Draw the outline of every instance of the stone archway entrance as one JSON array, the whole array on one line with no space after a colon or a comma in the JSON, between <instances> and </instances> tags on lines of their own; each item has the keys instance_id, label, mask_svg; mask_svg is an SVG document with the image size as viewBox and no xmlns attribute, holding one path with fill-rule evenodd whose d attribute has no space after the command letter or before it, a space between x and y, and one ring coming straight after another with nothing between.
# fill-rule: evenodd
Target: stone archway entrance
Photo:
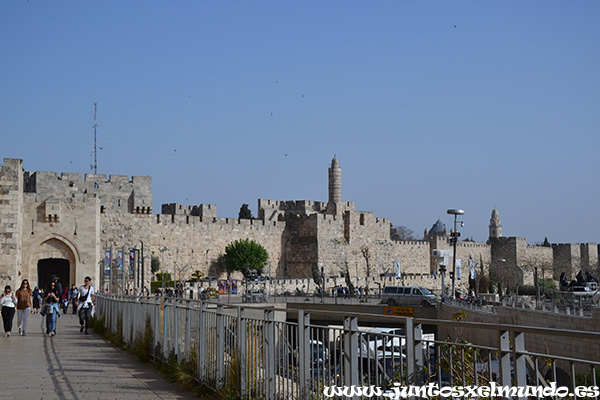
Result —
<instances>
[{"instance_id":1,"label":"stone archway entrance","mask_svg":"<svg viewBox=\"0 0 600 400\"><path fill-rule=\"evenodd\" d=\"M23 269L24 276L29 278L32 283L37 281L37 286L44 288L53 274L60 278L59 282L63 288L68 287L73 283L77 283L77 271L80 261L76 247L66 239L55 236L43 240L35 247L30 256L30 261L27 268Z\"/></svg>"},{"instance_id":2,"label":"stone archway entrance","mask_svg":"<svg viewBox=\"0 0 600 400\"><path fill-rule=\"evenodd\" d=\"M40 288L45 288L52 275L56 275L60 278L59 281L64 289L70 287L70 265L69 260L65 259L48 258L38 260L37 267L37 275L38 279L37 284Z\"/></svg>"}]
</instances>

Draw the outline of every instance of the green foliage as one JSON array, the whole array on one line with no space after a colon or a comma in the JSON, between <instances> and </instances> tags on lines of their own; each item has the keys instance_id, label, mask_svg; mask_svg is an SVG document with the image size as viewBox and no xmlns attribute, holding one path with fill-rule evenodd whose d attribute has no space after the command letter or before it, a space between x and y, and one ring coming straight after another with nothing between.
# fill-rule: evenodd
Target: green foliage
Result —
<instances>
[{"instance_id":1,"label":"green foliage","mask_svg":"<svg viewBox=\"0 0 600 400\"><path fill-rule=\"evenodd\" d=\"M348 270L346 270L345 275L345 282L348 289L350 295L354 295L356 291L356 289L351 280L350 275Z\"/></svg>"},{"instance_id":2,"label":"green foliage","mask_svg":"<svg viewBox=\"0 0 600 400\"><path fill-rule=\"evenodd\" d=\"M552 247L546 236L544 240L544 241L542 245L542 246L547 247Z\"/></svg>"},{"instance_id":3,"label":"green foliage","mask_svg":"<svg viewBox=\"0 0 600 400\"><path fill-rule=\"evenodd\" d=\"M545 295L548 296L554 296L555 293L557 288L555 281L552 279L546 279L540 286L540 293Z\"/></svg>"},{"instance_id":4,"label":"green foliage","mask_svg":"<svg viewBox=\"0 0 600 400\"><path fill-rule=\"evenodd\" d=\"M171 281L171 275L170 273L162 272L157 274L156 273L157 280L160 281Z\"/></svg>"},{"instance_id":5,"label":"green foliage","mask_svg":"<svg viewBox=\"0 0 600 400\"><path fill-rule=\"evenodd\" d=\"M151 257L151 271L153 274L159 271L161 267L160 260L158 256L155 256L154 253Z\"/></svg>"},{"instance_id":6,"label":"green foliage","mask_svg":"<svg viewBox=\"0 0 600 400\"><path fill-rule=\"evenodd\" d=\"M320 288L323 282L322 281L321 271L319 269L317 264L315 262L312 266L312 275L315 285L319 286Z\"/></svg>"},{"instance_id":7,"label":"green foliage","mask_svg":"<svg viewBox=\"0 0 600 400\"><path fill-rule=\"evenodd\" d=\"M263 268L267 263L269 257L265 248L253 240L246 239L244 240L237 240L227 245L225 251L224 257L225 267L228 273L231 273L235 271L256 270Z\"/></svg>"},{"instance_id":8,"label":"green foliage","mask_svg":"<svg viewBox=\"0 0 600 400\"><path fill-rule=\"evenodd\" d=\"M191 282L196 282L201 279L205 277L205 274L203 273L199 270L196 270L191 274L192 278Z\"/></svg>"},{"instance_id":9,"label":"green foliage","mask_svg":"<svg viewBox=\"0 0 600 400\"><path fill-rule=\"evenodd\" d=\"M143 334L138 333L135 338L134 345L132 351L136 358L141 362L145 363L150 360L150 356L152 352L153 340L152 334L151 323L149 319L146 319L145 328Z\"/></svg>"},{"instance_id":10,"label":"green foliage","mask_svg":"<svg viewBox=\"0 0 600 400\"><path fill-rule=\"evenodd\" d=\"M239 219L252 219L254 218L250 209L249 208L248 204L243 204L240 209L238 216Z\"/></svg>"},{"instance_id":11,"label":"green foliage","mask_svg":"<svg viewBox=\"0 0 600 400\"><path fill-rule=\"evenodd\" d=\"M151 284L150 289L151 293L154 293L158 287L162 289L164 282L164 287L174 287L175 284L174 281L164 281L166 282L158 281L152 281Z\"/></svg>"}]
</instances>

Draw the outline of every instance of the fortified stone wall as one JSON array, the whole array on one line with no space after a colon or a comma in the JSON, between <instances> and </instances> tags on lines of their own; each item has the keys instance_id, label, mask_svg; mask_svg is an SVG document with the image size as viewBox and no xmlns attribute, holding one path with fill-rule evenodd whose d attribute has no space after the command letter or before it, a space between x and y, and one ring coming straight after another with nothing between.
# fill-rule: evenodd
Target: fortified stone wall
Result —
<instances>
[{"instance_id":1,"label":"fortified stone wall","mask_svg":"<svg viewBox=\"0 0 600 400\"><path fill-rule=\"evenodd\" d=\"M152 198L151 177L133 176L130 181L128 176L113 175L107 180L106 175L98 174L85 174L83 182L79 173L62 173L59 177L56 172L25 172L24 176L26 192L38 194L38 200L52 196L61 197L79 193L96 195L100 200L100 212L123 212L147 214L152 213Z\"/></svg>"},{"instance_id":2,"label":"fortified stone wall","mask_svg":"<svg viewBox=\"0 0 600 400\"><path fill-rule=\"evenodd\" d=\"M23 277L28 277L33 284L38 281L38 261L45 259L68 259L72 267L69 276L61 276L62 284L72 283L83 284L83 278L88 275L96 278L97 264L100 259L99 252L100 223L99 218L99 200L94 194L73 194L68 197L57 198L53 196L46 199L34 193L24 193L23 221L31 221L31 226L22 237L23 253L21 272ZM45 213L47 209L46 201L53 198L53 204L59 209L55 219L49 219ZM44 285L45 281L38 284Z\"/></svg>"},{"instance_id":3,"label":"fortified stone wall","mask_svg":"<svg viewBox=\"0 0 600 400\"><path fill-rule=\"evenodd\" d=\"M110 216L102 216L102 228L101 241L104 249L112 245L114 249L140 247L140 240L144 243L145 264L149 272L150 259L153 255L164 261L163 270L168 273L177 272L177 279L188 279L195 270L199 270L207 276L224 277L226 273L217 267L216 262L219 256L223 254L227 245L236 240L251 239L262 245L268 252L272 275L277 276L281 257L281 239L285 224L281 222L265 222L258 220L223 218L203 219L197 216L175 215L140 215L123 214ZM160 248L169 248L161 254ZM150 273L146 272L148 282Z\"/></svg>"},{"instance_id":4,"label":"fortified stone wall","mask_svg":"<svg viewBox=\"0 0 600 400\"><path fill-rule=\"evenodd\" d=\"M589 243L580 245L581 263L581 269L588 270L597 266L599 261L598 254L598 244L594 243Z\"/></svg>"},{"instance_id":5,"label":"fortified stone wall","mask_svg":"<svg viewBox=\"0 0 600 400\"><path fill-rule=\"evenodd\" d=\"M22 218L23 210L23 200L22 196L23 188L23 181L22 177L23 173L22 161L17 159L8 159L4 158L4 164L0 169L0 281L3 286L7 284L15 287L15 282L13 279L17 274L21 267L22 244L23 228Z\"/></svg>"},{"instance_id":6,"label":"fortified stone wall","mask_svg":"<svg viewBox=\"0 0 600 400\"><path fill-rule=\"evenodd\" d=\"M318 233L317 222L319 214L306 215L298 214L288 214L286 217L286 228L281 239L281 246L283 254L283 269L281 277L292 278L301 278L312 277L312 266L318 264Z\"/></svg>"},{"instance_id":7,"label":"fortified stone wall","mask_svg":"<svg viewBox=\"0 0 600 400\"><path fill-rule=\"evenodd\" d=\"M579 244L567 243L563 243L559 244L552 244L553 252L554 275L554 279L558 280L562 272L566 273L568 279L574 279L576 274L578 273L581 265L581 247Z\"/></svg>"},{"instance_id":8,"label":"fortified stone wall","mask_svg":"<svg viewBox=\"0 0 600 400\"><path fill-rule=\"evenodd\" d=\"M217 205L213 204L187 205L182 205L175 203L170 203L168 204L162 204L162 214L177 215L181 215L198 216L202 218L217 218Z\"/></svg>"},{"instance_id":9,"label":"fortified stone wall","mask_svg":"<svg viewBox=\"0 0 600 400\"><path fill-rule=\"evenodd\" d=\"M284 201L265 199L258 199L258 219L264 219L269 221L281 219L285 217L286 213L301 214L325 213L327 210L328 203L326 202L304 200ZM354 211L354 202L340 202L343 211Z\"/></svg>"}]
</instances>

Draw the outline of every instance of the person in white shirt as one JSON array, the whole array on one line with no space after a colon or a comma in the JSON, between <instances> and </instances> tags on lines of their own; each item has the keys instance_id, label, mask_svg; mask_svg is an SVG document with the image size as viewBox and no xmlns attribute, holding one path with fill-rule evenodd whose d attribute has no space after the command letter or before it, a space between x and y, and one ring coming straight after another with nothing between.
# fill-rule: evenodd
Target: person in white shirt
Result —
<instances>
[{"instance_id":1,"label":"person in white shirt","mask_svg":"<svg viewBox=\"0 0 600 400\"><path fill-rule=\"evenodd\" d=\"M90 321L90 317L94 315L95 307L95 293L94 288L90 285L91 279L88 275L84 279L84 285L80 286L78 290L78 306L77 310L81 327L80 328L80 333L88 334L89 325Z\"/></svg>"},{"instance_id":2,"label":"person in white shirt","mask_svg":"<svg viewBox=\"0 0 600 400\"><path fill-rule=\"evenodd\" d=\"M13 320L15 312L15 308L17 301L16 297L11 293L11 287L7 285L1 298L0 299L1 312L4 326L5 333L5 337L10 337L12 328Z\"/></svg>"}]
</instances>

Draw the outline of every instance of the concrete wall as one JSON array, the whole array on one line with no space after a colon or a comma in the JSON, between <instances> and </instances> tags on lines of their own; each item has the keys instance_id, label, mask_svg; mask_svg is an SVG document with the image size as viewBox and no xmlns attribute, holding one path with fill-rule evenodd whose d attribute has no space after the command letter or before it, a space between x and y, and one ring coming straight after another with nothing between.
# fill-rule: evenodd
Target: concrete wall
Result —
<instances>
[{"instance_id":1,"label":"concrete wall","mask_svg":"<svg viewBox=\"0 0 600 400\"><path fill-rule=\"evenodd\" d=\"M587 317L529 310L507 307L496 307L496 313L487 313L475 311L466 311L467 316L465 321L498 324L564 329L577 331L600 332L600 310L594 308L592 317ZM525 334L525 348L529 351L548 355L548 349L552 349L553 355L596 361L600 361L600 340L573 340L565 341L565 337L533 334ZM449 337L454 339L458 337L482 345L497 346L498 338L486 330L468 329L441 328L438 333L441 338ZM451 320L453 315L461 310L451 306L443 305L438 310L438 319Z\"/></svg>"}]
</instances>

